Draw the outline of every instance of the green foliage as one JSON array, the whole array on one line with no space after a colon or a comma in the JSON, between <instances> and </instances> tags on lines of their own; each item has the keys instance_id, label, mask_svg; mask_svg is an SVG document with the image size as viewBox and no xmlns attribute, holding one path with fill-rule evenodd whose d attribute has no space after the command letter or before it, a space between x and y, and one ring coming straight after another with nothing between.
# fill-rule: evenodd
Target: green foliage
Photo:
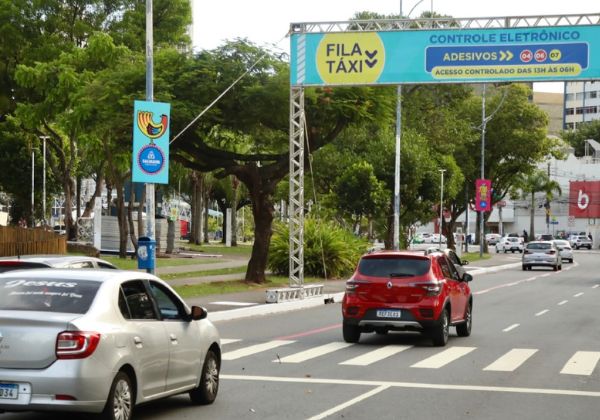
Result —
<instances>
[{"instance_id":1,"label":"green foliage","mask_svg":"<svg viewBox=\"0 0 600 420\"><path fill-rule=\"evenodd\" d=\"M593 139L600 142L600 119L587 122L577 124L577 130L564 131L562 134L565 141L575 149L575 155L580 157L585 155L585 140L589 139Z\"/></svg>"},{"instance_id":2,"label":"green foliage","mask_svg":"<svg viewBox=\"0 0 600 420\"><path fill-rule=\"evenodd\" d=\"M304 274L329 278L339 278L350 273L354 270L361 255L366 252L368 246L367 242L351 234L334 223L307 218L304 227ZM289 230L287 225L281 224L276 224L270 246L268 266L273 273L283 275L289 275Z\"/></svg>"}]
</instances>

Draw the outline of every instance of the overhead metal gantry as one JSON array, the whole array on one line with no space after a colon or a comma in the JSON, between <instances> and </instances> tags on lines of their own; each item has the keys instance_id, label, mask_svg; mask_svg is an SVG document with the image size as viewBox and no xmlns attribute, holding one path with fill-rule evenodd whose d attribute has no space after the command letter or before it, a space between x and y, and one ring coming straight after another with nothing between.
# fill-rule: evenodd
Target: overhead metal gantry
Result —
<instances>
[{"instance_id":1,"label":"overhead metal gantry","mask_svg":"<svg viewBox=\"0 0 600 420\"><path fill-rule=\"evenodd\" d=\"M526 16L462 18L390 19L294 23L290 25L290 35L360 32L395 32L400 31L441 30L490 29L558 27L565 26L600 26L600 13L595 14L571 14L540 16ZM304 279L304 252L303 248L304 232L304 166L305 122L303 77L297 77L298 83L292 83L290 91L290 183L289 200L290 272L289 277L290 287L303 287ZM304 54L304 37L300 36L297 45L298 54ZM298 74L305 74L304 62L295 69Z\"/></svg>"}]
</instances>

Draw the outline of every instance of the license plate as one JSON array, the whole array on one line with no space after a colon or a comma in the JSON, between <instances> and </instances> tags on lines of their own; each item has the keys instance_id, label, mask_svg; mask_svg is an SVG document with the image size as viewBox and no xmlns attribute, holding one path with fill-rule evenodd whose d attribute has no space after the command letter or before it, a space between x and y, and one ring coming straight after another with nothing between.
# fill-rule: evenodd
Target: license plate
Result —
<instances>
[{"instance_id":1,"label":"license plate","mask_svg":"<svg viewBox=\"0 0 600 420\"><path fill-rule=\"evenodd\" d=\"M375 315L379 318L401 318L401 311L399 310L377 310Z\"/></svg>"},{"instance_id":2,"label":"license plate","mask_svg":"<svg viewBox=\"0 0 600 420\"><path fill-rule=\"evenodd\" d=\"M14 384L0 383L0 399L17 399L18 397L18 385Z\"/></svg>"}]
</instances>

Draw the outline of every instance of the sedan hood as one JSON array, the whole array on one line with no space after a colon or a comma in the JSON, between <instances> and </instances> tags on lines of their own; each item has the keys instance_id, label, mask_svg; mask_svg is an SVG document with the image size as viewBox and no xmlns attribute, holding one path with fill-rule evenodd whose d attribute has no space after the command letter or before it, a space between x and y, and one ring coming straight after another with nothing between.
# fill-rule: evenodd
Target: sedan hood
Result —
<instances>
[{"instance_id":1,"label":"sedan hood","mask_svg":"<svg viewBox=\"0 0 600 420\"><path fill-rule=\"evenodd\" d=\"M55 349L57 337L59 333L69 329L70 322L82 315L75 314L17 311L0 311L0 368L42 369L52 364L56 359Z\"/></svg>"}]
</instances>

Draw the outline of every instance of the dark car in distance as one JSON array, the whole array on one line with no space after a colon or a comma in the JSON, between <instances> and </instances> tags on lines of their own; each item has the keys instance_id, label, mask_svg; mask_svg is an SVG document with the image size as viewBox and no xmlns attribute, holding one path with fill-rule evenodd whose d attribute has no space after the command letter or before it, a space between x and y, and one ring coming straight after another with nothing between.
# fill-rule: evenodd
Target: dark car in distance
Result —
<instances>
[{"instance_id":1,"label":"dark car in distance","mask_svg":"<svg viewBox=\"0 0 600 420\"><path fill-rule=\"evenodd\" d=\"M346 289L342 303L343 325L343 337L346 342L355 343L359 341L362 333L371 333L386 334L390 331L417 331L429 335L435 346L443 346L447 344L450 326L455 326L458 336L465 337L471 335L473 297L468 283L473 279L469 273L461 274L444 252L418 253L407 251L382 251L368 254L362 256L353 275L346 283Z\"/></svg>"}]
</instances>

